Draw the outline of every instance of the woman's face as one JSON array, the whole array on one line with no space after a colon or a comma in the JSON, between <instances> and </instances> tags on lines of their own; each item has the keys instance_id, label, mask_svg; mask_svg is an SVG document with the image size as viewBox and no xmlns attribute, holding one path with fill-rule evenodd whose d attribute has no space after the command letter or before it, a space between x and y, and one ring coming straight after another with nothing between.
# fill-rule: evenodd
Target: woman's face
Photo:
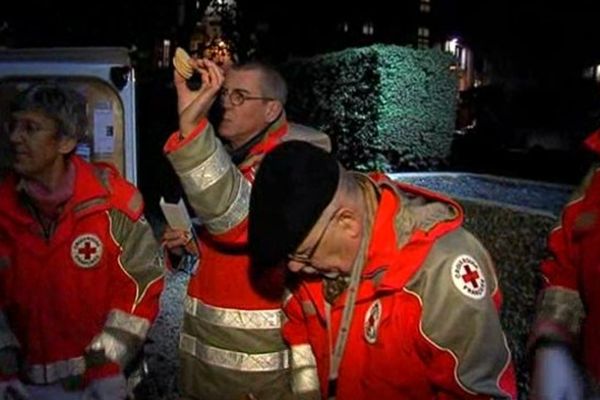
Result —
<instances>
[{"instance_id":1,"label":"woman's face","mask_svg":"<svg viewBox=\"0 0 600 400\"><path fill-rule=\"evenodd\" d=\"M13 152L13 168L18 174L31 179L38 179L49 173L55 166L64 161L64 156L72 151L76 144L75 140L59 134L59 127L57 122L43 112L37 111L19 111L12 115L9 137Z\"/></svg>"}]
</instances>

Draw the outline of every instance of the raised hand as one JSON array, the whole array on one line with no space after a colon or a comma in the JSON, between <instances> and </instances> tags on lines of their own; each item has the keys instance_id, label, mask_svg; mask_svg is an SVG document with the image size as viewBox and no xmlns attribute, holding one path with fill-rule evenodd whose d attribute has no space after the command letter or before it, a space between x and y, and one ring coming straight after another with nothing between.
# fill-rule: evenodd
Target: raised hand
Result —
<instances>
[{"instance_id":1,"label":"raised hand","mask_svg":"<svg viewBox=\"0 0 600 400\"><path fill-rule=\"evenodd\" d=\"M179 124L180 134L185 137L196 128L200 120L206 117L220 90L224 80L224 75L221 69L213 62L207 59L190 59L189 62L193 69L201 74L202 84L199 90L193 91L187 87L185 78L176 71L174 71L174 83L177 91L178 101Z\"/></svg>"}]
</instances>

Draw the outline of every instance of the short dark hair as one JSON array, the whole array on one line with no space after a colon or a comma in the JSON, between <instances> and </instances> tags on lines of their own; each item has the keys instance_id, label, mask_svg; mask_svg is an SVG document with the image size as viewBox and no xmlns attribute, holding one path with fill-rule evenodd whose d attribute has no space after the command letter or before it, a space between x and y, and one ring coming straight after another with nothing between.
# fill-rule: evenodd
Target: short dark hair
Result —
<instances>
[{"instance_id":1,"label":"short dark hair","mask_svg":"<svg viewBox=\"0 0 600 400\"><path fill-rule=\"evenodd\" d=\"M87 115L87 102L84 96L72 88L55 84L35 84L18 94L13 100L10 107L11 113L22 111L33 111L42 112L57 122L59 126L59 135L76 139L78 141L83 138L86 132L88 124Z\"/></svg>"},{"instance_id":2,"label":"short dark hair","mask_svg":"<svg viewBox=\"0 0 600 400\"><path fill-rule=\"evenodd\" d=\"M257 71L262 75L261 84L262 95L265 96L271 97L279 101L282 105L286 104L288 91L286 81L276 68L267 63L259 61L251 61L246 63L232 66L231 69L237 71Z\"/></svg>"}]
</instances>

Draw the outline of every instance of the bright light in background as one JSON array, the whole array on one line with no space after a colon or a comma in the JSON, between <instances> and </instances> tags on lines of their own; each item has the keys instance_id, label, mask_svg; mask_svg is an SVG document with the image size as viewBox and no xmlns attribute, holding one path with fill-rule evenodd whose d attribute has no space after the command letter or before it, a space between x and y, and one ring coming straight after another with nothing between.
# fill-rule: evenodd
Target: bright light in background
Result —
<instances>
[{"instance_id":1,"label":"bright light in background","mask_svg":"<svg viewBox=\"0 0 600 400\"><path fill-rule=\"evenodd\" d=\"M445 51L447 51L455 55L457 55L458 41L457 37L445 42Z\"/></svg>"},{"instance_id":2,"label":"bright light in background","mask_svg":"<svg viewBox=\"0 0 600 400\"><path fill-rule=\"evenodd\" d=\"M158 61L158 66L162 68L168 68L170 65L171 58L170 54L171 42L169 39L164 39L162 45L161 53L161 57Z\"/></svg>"}]
</instances>

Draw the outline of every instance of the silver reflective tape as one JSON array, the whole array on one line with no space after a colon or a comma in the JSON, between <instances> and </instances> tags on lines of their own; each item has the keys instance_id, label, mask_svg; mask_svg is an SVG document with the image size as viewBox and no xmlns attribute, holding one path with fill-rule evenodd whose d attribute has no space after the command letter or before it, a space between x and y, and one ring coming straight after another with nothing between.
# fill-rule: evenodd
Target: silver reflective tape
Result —
<instances>
[{"instance_id":1,"label":"silver reflective tape","mask_svg":"<svg viewBox=\"0 0 600 400\"><path fill-rule=\"evenodd\" d=\"M281 327L283 313L280 309L262 310L245 310L215 307L206 304L197 299L188 296L185 300L185 312L210 324L224 327L242 329L257 329L261 330L274 329L280 329Z\"/></svg>"},{"instance_id":2,"label":"silver reflective tape","mask_svg":"<svg viewBox=\"0 0 600 400\"><path fill-rule=\"evenodd\" d=\"M89 346L90 349L94 351L103 351L106 358L122 366L125 366L130 357L129 357L127 345L114 336L104 331L95 337Z\"/></svg>"},{"instance_id":3,"label":"silver reflective tape","mask_svg":"<svg viewBox=\"0 0 600 400\"><path fill-rule=\"evenodd\" d=\"M106 327L118 329L143 339L145 338L150 326L150 320L133 315L117 309L110 310L107 320Z\"/></svg>"},{"instance_id":4,"label":"silver reflective tape","mask_svg":"<svg viewBox=\"0 0 600 400\"><path fill-rule=\"evenodd\" d=\"M311 348L310 344L303 344L301 345L297 345L291 346L292 360L292 368L316 367L316 359Z\"/></svg>"},{"instance_id":5,"label":"silver reflective tape","mask_svg":"<svg viewBox=\"0 0 600 400\"><path fill-rule=\"evenodd\" d=\"M251 184L242 176L240 172L236 170L237 174L236 175L241 182L234 200L227 210L221 215L206 221L205 224L208 230L213 234L220 234L226 232L244 220L248 216L251 188Z\"/></svg>"},{"instance_id":6,"label":"silver reflective tape","mask_svg":"<svg viewBox=\"0 0 600 400\"><path fill-rule=\"evenodd\" d=\"M183 352L191 355L210 365L238 371L255 372L263 372L283 370L289 368L289 352L285 350L278 352L251 354L226 350L210 346L200 343L197 339L192 336L182 333L180 337L179 349Z\"/></svg>"},{"instance_id":7,"label":"silver reflective tape","mask_svg":"<svg viewBox=\"0 0 600 400\"><path fill-rule=\"evenodd\" d=\"M35 384L50 384L72 376L83 375L85 371L85 361L83 357L78 357L70 359L63 360L52 363L44 364L35 364L30 366L27 371L27 375L30 381Z\"/></svg>"},{"instance_id":8,"label":"silver reflective tape","mask_svg":"<svg viewBox=\"0 0 600 400\"><path fill-rule=\"evenodd\" d=\"M294 393L304 393L317 391L318 393L320 387L316 364L316 359L309 344L291 346L291 350L292 358L291 362L292 368L292 386Z\"/></svg>"},{"instance_id":9,"label":"silver reflective tape","mask_svg":"<svg viewBox=\"0 0 600 400\"><path fill-rule=\"evenodd\" d=\"M204 191L222 178L233 165L228 154L222 146L218 145L215 151L208 158L195 168L182 174L181 178L185 183L184 187L194 186L198 192Z\"/></svg>"}]
</instances>

